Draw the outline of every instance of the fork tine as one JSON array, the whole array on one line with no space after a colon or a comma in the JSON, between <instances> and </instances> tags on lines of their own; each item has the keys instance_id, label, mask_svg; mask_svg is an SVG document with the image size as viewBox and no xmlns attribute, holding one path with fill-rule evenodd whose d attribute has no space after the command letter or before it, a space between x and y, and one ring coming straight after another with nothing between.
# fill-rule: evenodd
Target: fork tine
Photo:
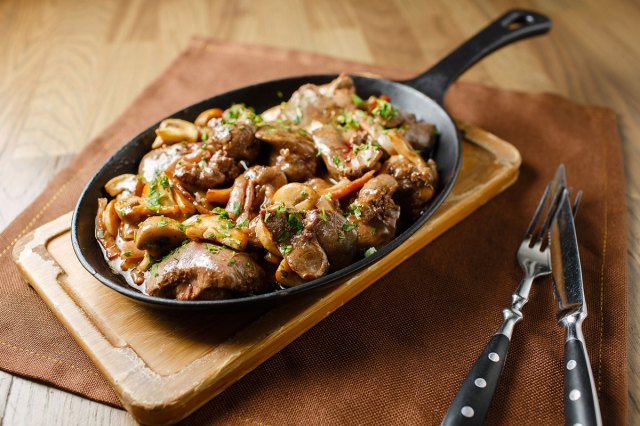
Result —
<instances>
[{"instance_id":1,"label":"fork tine","mask_svg":"<svg viewBox=\"0 0 640 426\"><path fill-rule=\"evenodd\" d=\"M541 240L544 233L539 232L534 235L534 232L539 222L541 214L545 207L549 198L549 195L553 192L553 197L550 202L545 220L545 224L542 229L544 229L550 221L559 202L560 195L565 186L566 181L564 164L560 164L552 180L548 185L537 207L528 229L524 237L530 239L530 245L533 245L537 240Z\"/></svg>"},{"instance_id":2,"label":"fork tine","mask_svg":"<svg viewBox=\"0 0 640 426\"><path fill-rule=\"evenodd\" d=\"M575 219L575 217L580 203L582 198L582 192L581 190L577 192L576 198L572 207L572 212Z\"/></svg>"},{"instance_id":3,"label":"fork tine","mask_svg":"<svg viewBox=\"0 0 640 426\"><path fill-rule=\"evenodd\" d=\"M544 207L550 194L551 188L552 183L549 183L546 188L544 194L540 200L535 212L527 229L525 234L525 238L531 238L536 227L541 214Z\"/></svg>"},{"instance_id":4,"label":"fork tine","mask_svg":"<svg viewBox=\"0 0 640 426\"><path fill-rule=\"evenodd\" d=\"M555 217L555 214L563 198L565 190L569 199L571 188L567 189L562 187L558 187L548 211L544 221L544 223L537 237L538 240L541 241L548 238L548 231Z\"/></svg>"}]
</instances>

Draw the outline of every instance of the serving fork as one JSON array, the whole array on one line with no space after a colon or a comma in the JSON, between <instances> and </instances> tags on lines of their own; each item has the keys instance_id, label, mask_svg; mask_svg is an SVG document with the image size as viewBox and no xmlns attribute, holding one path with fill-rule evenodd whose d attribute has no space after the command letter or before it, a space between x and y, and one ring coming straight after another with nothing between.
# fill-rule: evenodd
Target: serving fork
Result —
<instances>
[{"instance_id":1,"label":"serving fork","mask_svg":"<svg viewBox=\"0 0 640 426\"><path fill-rule=\"evenodd\" d=\"M547 186L517 251L517 259L524 272L523 278L512 296L511 305L503 310L503 322L474 364L449 408L441 425L482 425L485 418L504 367L510 341L515 325L523 319L522 308L527 302L533 281L537 278L551 273L549 241L549 229L565 189L566 181L564 165L560 165L553 179ZM582 195L579 191L573 206L574 216ZM542 213L546 209L544 219Z\"/></svg>"}]
</instances>

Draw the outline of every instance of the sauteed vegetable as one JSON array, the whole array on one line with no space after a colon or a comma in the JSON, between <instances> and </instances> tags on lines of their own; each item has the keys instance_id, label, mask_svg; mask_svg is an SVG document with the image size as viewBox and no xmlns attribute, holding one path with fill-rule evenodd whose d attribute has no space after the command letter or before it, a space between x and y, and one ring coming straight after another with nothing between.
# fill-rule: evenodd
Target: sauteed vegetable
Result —
<instances>
[{"instance_id":1,"label":"sauteed vegetable","mask_svg":"<svg viewBox=\"0 0 640 426\"><path fill-rule=\"evenodd\" d=\"M185 300L222 299L261 293L314 280L371 254L394 238L399 229L412 222L435 193L438 177L435 162L429 158L439 135L434 125L417 121L414 115L396 108L387 96L358 98L352 79L344 73L326 85L304 84L288 100L258 115L246 105L236 104L227 109L214 108L201 112L194 122L168 118L160 123L150 152L142 158L137 173L114 177L104 186L109 198L99 198L95 234L112 269L122 274L130 285L150 295Z\"/></svg>"}]
</instances>

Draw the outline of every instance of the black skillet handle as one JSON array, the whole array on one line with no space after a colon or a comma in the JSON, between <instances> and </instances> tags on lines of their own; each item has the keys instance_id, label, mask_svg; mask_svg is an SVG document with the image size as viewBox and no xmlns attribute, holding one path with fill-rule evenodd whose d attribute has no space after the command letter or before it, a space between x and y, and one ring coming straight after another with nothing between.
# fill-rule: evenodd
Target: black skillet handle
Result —
<instances>
[{"instance_id":1,"label":"black skillet handle","mask_svg":"<svg viewBox=\"0 0 640 426\"><path fill-rule=\"evenodd\" d=\"M450 406L440 426L479 426L483 424L504 367L510 342L505 334L497 333L489 342L470 371Z\"/></svg>"},{"instance_id":2,"label":"black skillet handle","mask_svg":"<svg viewBox=\"0 0 640 426\"><path fill-rule=\"evenodd\" d=\"M402 82L417 89L437 102L442 106L446 90L461 74L478 61L498 48L518 40L548 32L551 28L552 24L549 18L541 14L531 11L519 9L514 9L509 11L475 35L427 71L415 78Z\"/></svg>"}]
</instances>

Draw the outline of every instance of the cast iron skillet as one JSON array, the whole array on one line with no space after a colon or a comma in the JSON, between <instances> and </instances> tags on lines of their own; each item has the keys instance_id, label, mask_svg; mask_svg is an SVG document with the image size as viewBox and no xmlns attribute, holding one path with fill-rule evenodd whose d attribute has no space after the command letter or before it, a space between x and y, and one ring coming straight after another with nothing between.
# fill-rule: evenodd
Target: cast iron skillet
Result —
<instances>
[{"instance_id":1,"label":"cast iron skillet","mask_svg":"<svg viewBox=\"0 0 640 426\"><path fill-rule=\"evenodd\" d=\"M461 163L461 144L459 135L453 122L442 106L446 89L460 74L489 53L511 42L547 32L551 27L550 19L540 14L524 10L511 10L489 25L423 74L406 81L392 81L376 78L353 76L358 95L365 99L372 95L387 94L397 106L416 115L418 119L434 123L441 134L434 156L439 172L440 180L436 195L425 208L421 216L408 228L376 253L345 268L296 287L264 294L217 301L184 301L148 296L131 288L120 275L112 272L104 258L95 236L95 218L98 198L106 195L103 189L106 182L113 177L125 173L136 173L138 163L149 150L155 136L156 123L130 141L108 159L87 185L78 202L72 220L72 241L74 250L82 265L101 282L112 289L137 301L157 306L176 308L201 308L220 311L241 310L274 304L309 292L341 283L356 272L374 263L395 249L425 223L447 196L455 181ZM326 74L286 78L252 85L218 95L178 111L172 117L193 121L202 110L215 107L226 108L233 103L244 103L260 112L279 102L278 91L287 98L304 83L324 84L338 76Z\"/></svg>"}]
</instances>

